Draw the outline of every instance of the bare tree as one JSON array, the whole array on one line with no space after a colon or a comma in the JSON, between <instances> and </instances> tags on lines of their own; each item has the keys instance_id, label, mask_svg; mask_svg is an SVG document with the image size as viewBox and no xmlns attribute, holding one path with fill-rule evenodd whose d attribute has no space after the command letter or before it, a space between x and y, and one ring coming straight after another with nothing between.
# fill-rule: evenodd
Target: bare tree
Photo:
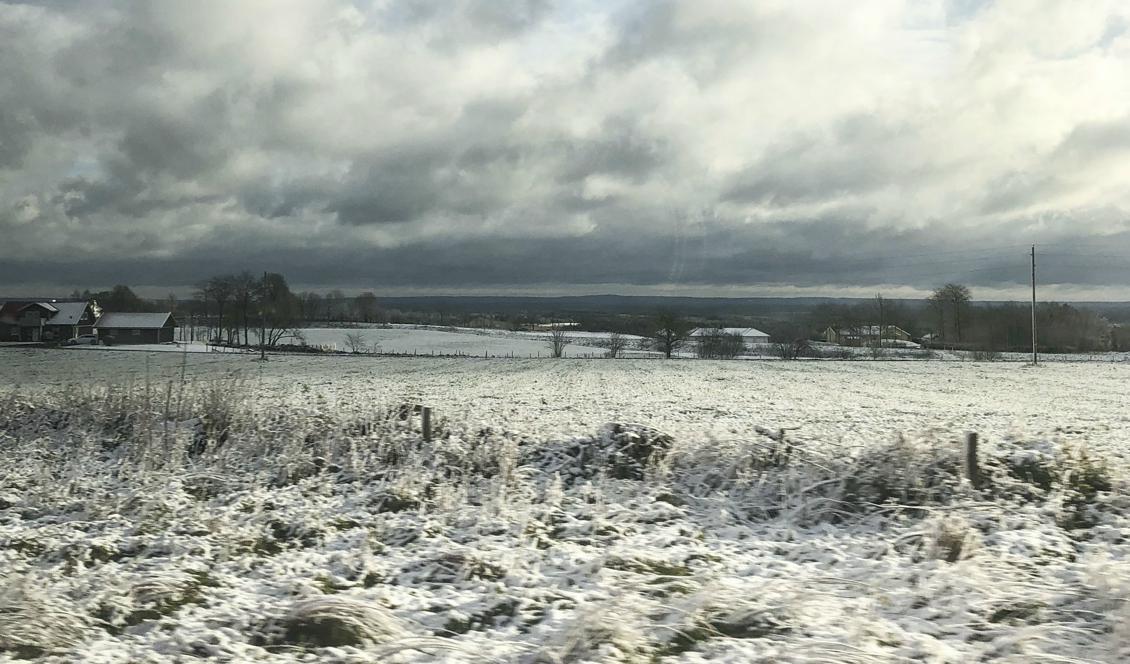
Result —
<instances>
[{"instance_id":1,"label":"bare tree","mask_svg":"<svg viewBox=\"0 0 1130 664\"><path fill-rule=\"evenodd\" d=\"M565 349L569 342L566 332L564 328L557 327L551 331L548 342L552 353L552 357L557 358L563 357Z\"/></svg>"},{"instance_id":2,"label":"bare tree","mask_svg":"<svg viewBox=\"0 0 1130 664\"><path fill-rule=\"evenodd\" d=\"M790 360L795 360L805 356L816 355L815 350L808 338L809 331L801 324L787 324L779 327L771 334L770 339L773 354L783 359Z\"/></svg>"},{"instance_id":3,"label":"bare tree","mask_svg":"<svg viewBox=\"0 0 1130 664\"><path fill-rule=\"evenodd\" d=\"M962 342L962 328L961 324L962 316L962 310L966 308L971 298L971 293L968 287L960 284L953 283L949 283L943 286L943 291L947 299L950 303L954 321L955 332L958 342Z\"/></svg>"},{"instance_id":4,"label":"bare tree","mask_svg":"<svg viewBox=\"0 0 1130 664\"><path fill-rule=\"evenodd\" d=\"M613 332L609 335L607 356L614 359L620 357L628 345L628 341L625 336L617 332Z\"/></svg>"},{"instance_id":5,"label":"bare tree","mask_svg":"<svg viewBox=\"0 0 1130 664\"><path fill-rule=\"evenodd\" d=\"M352 353L362 353L367 351L367 347L365 337L360 333L355 332L346 334L346 343Z\"/></svg>"},{"instance_id":6,"label":"bare tree","mask_svg":"<svg viewBox=\"0 0 1130 664\"><path fill-rule=\"evenodd\" d=\"M224 315L227 304L232 300L234 289L231 275L224 275L210 278L199 286L199 295L205 303L205 310L207 310L207 304L210 300L216 304L217 321L217 336L223 335L225 319Z\"/></svg>"},{"instance_id":7,"label":"bare tree","mask_svg":"<svg viewBox=\"0 0 1130 664\"><path fill-rule=\"evenodd\" d=\"M322 296L317 293L311 292L303 292L299 297L301 304L301 316L303 320L307 322L311 321L322 320L324 316L324 302Z\"/></svg>"},{"instance_id":8,"label":"bare tree","mask_svg":"<svg viewBox=\"0 0 1130 664\"><path fill-rule=\"evenodd\" d=\"M940 292L941 289L936 289L927 299L930 306L936 313L938 317L938 334L943 343L946 338L946 320L945 315L946 303Z\"/></svg>"},{"instance_id":9,"label":"bare tree","mask_svg":"<svg viewBox=\"0 0 1130 664\"><path fill-rule=\"evenodd\" d=\"M355 305L356 317L363 322L374 322L378 313L378 303L376 295L371 292L363 292L354 299Z\"/></svg>"},{"instance_id":10,"label":"bare tree","mask_svg":"<svg viewBox=\"0 0 1130 664\"><path fill-rule=\"evenodd\" d=\"M805 356L813 354L813 348L811 344L807 339L801 338L796 338L791 340L775 342L772 347L774 354L781 359L790 360L795 360Z\"/></svg>"},{"instance_id":11,"label":"bare tree","mask_svg":"<svg viewBox=\"0 0 1130 664\"><path fill-rule=\"evenodd\" d=\"M876 295L876 301L878 312L878 325L879 327L877 337L878 348L882 348L884 345L884 338L886 333L885 306L885 301L881 293Z\"/></svg>"},{"instance_id":12,"label":"bare tree","mask_svg":"<svg viewBox=\"0 0 1130 664\"><path fill-rule=\"evenodd\" d=\"M297 327L299 320L298 312L299 308L297 297L291 292L283 275L276 273L265 273L256 290L261 330L260 343L269 346L277 345L281 339Z\"/></svg>"},{"instance_id":13,"label":"bare tree","mask_svg":"<svg viewBox=\"0 0 1130 664\"><path fill-rule=\"evenodd\" d=\"M947 337L946 324L946 312L948 311L953 322L954 333L957 342L963 342L962 313L966 310L971 299L970 289L965 285L950 282L936 289L928 299L939 315L939 331L944 341Z\"/></svg>"},{"instance_id":14,"label":"bare tree","mask_svg":"<svg viewBox=\"0 0 1130 664\"><path fill-rule=\"evenodd\" d=\"M654 331L651 336L652 343L656 349L664 353L665 357L670 359L674 353L682 347L689 338L692 330L691 325L671 311L662 311L656 317L654 323Z\"/></svg>"},{"instance_id":15,"label":"bare tree","mask_svg":"<svg viewBox=\"0 0 1130 664\"><path fill-rule=\"evenodd\" d=\"M325 297L325 305L327 320L331 320L340 321L346 319L345 302L345 295L340 289L333 289Z\"/></svg>"},{"instance_id":16,"label":"bare tree","mask_svg":"<svg viewBox=\"0 0 1130 664\"><path fill-rule=\"evenodd\" d=\"M745 344L740 334L729 333L719 326L705 331L696 338L697 343L696 348L698 357L706 359L732 359L737 357L745 351Z\"/></svg>"},{"instance_id":17,"label":"bare tree","mask_svg":"<svg viewBox=\"0 0 1130 664\"><path fill-rule=\"evenodd\" d=\"M233 300L239 319L239 323L242 328L243 346L249 345L249 337L250 319L258 281L249 271L244 271L231 277Z\"/></svg>"}]
</instances>

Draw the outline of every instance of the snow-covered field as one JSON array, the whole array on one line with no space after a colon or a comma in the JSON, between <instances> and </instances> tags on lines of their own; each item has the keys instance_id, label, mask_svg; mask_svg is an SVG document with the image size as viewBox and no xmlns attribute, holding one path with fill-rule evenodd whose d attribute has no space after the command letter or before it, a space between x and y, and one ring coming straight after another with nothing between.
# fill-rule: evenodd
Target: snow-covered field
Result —
<instances>
[{"instance_id":1,"label":"snow-covered field","mask_svg":"<svg viewBox=\"0 0 1130 664\"><path fill-rule=\"evenodd\" d=\"M850 362L569 361L287 356L260 363L247 356L0 350L0 662L16 657L65 662L234 661L323 662L1118 662L1130 657L1129 416L1124 397L1130 365L1060 364L1034 368L1008 363ZM959 442L969 430L980 432L982 482L975 488L962 475ZM418 413L408 403L434 407L433 440L424 441Z\"/></svg>"},{"instance_id":2,"label":"snow-covered field","mask_svg":"<svg viewBox=\"0 0 1130 664\"><path fill-rule=\"evenodd\" d=\"M303 328L300 333L308 344L330 346L342 350L351 350L346 337L351 334L361 335L368 350L385 353L431 355L462 355L476 357L500 357L535 358L551 355L548 339L516 333L480 334L467 328L438 329L434 328L384 327L352 328ZM592 338L588 338L589 345L570 343L565 348L566 357L602 357L606 352L597 346Z\"/></svg>"}]
</instances>

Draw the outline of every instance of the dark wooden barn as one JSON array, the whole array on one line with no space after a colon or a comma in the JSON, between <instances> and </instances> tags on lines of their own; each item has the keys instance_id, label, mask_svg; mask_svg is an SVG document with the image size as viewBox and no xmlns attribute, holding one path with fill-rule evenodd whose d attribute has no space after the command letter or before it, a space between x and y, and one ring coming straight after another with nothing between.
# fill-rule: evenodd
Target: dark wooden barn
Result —
<instances>
[{"instance_id":1,"label":"dark wooden barn","mask_svg":"<svg viewBox=\"0 0 1130 664\"><path fill-rule=\"evenodd\" d=\"M171 312L157 313L117 313L110 312L102 314L94 326L95 332L103 343L124 344L150 344L174 342L176 322Z\"/></svg>"}]
</instances>

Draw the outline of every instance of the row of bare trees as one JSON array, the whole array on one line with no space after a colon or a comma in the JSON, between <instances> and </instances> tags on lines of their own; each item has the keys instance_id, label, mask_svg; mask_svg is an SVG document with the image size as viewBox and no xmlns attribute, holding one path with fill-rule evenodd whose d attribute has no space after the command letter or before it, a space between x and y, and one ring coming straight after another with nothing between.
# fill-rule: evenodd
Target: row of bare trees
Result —
<instances>
[{"instance_id":1,"label":"row of bare trees","mask_svg":"<svg viewBox=\"0 0 1130 664\"><path fill-rule=\"evenodd\" d=\"M266 272L260 278L245 270L240 273L214 276L198 284L196 295L210 327L215 330L214 339L226 344L250 346L252 335L260 345L275 346L301 323L301 309L299 298L292 293L283 274Z\"/></svg>"},{"instance_id":2,"label":"row of bare trees","mask_svg":"<svg viewBox=\"0 0 1130 664\"><path fill-rule=\"evenodd\" d=\"M352 297L347 296L340 290L332 290L324 295L313 292L303 292L298 295L302 318L307 321L347 321L371 323L387 323L387 313L379 307L377 297L371 290Z\"/></svg>"},{"instance_id":3,"label":"row of bare trees","mask_svg":"<svg viewBox=\"0 0 1130 664\"><path fill-rule=\"evenodd\" d=\"M664 311L656 315L652 322L650 335L642 339L640 345L641 349L658 351L663 353L666 358L670 358L690 341L693 325L672 312ZM744 349L740 335L736 340L718 330L719 336L706 340L709 350L708 357L737 357ZM559 358L563 357L570 340L567 330L561 326L550 331L547 343L552 357ZM631 345L630 338L618 332L612 332L604 343L607 356L611 358L621 358Z\"/></svg>"}]
</instances>

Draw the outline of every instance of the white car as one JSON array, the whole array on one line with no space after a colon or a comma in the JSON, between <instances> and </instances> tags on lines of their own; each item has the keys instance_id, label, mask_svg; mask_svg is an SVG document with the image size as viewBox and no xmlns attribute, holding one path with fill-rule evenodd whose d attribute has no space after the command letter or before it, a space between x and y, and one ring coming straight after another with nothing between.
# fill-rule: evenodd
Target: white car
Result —
<instances>
[{"instance_id":1,"label":"white car","mask_svg":"<svg viewBox=\"0 0 1130 664\"><path fill-rule=\"evenodd\" d=\"M95 345L99 344L97 335L91 334L84 334L65 341L64 345Z\"/></svg>"}]
</instances>

